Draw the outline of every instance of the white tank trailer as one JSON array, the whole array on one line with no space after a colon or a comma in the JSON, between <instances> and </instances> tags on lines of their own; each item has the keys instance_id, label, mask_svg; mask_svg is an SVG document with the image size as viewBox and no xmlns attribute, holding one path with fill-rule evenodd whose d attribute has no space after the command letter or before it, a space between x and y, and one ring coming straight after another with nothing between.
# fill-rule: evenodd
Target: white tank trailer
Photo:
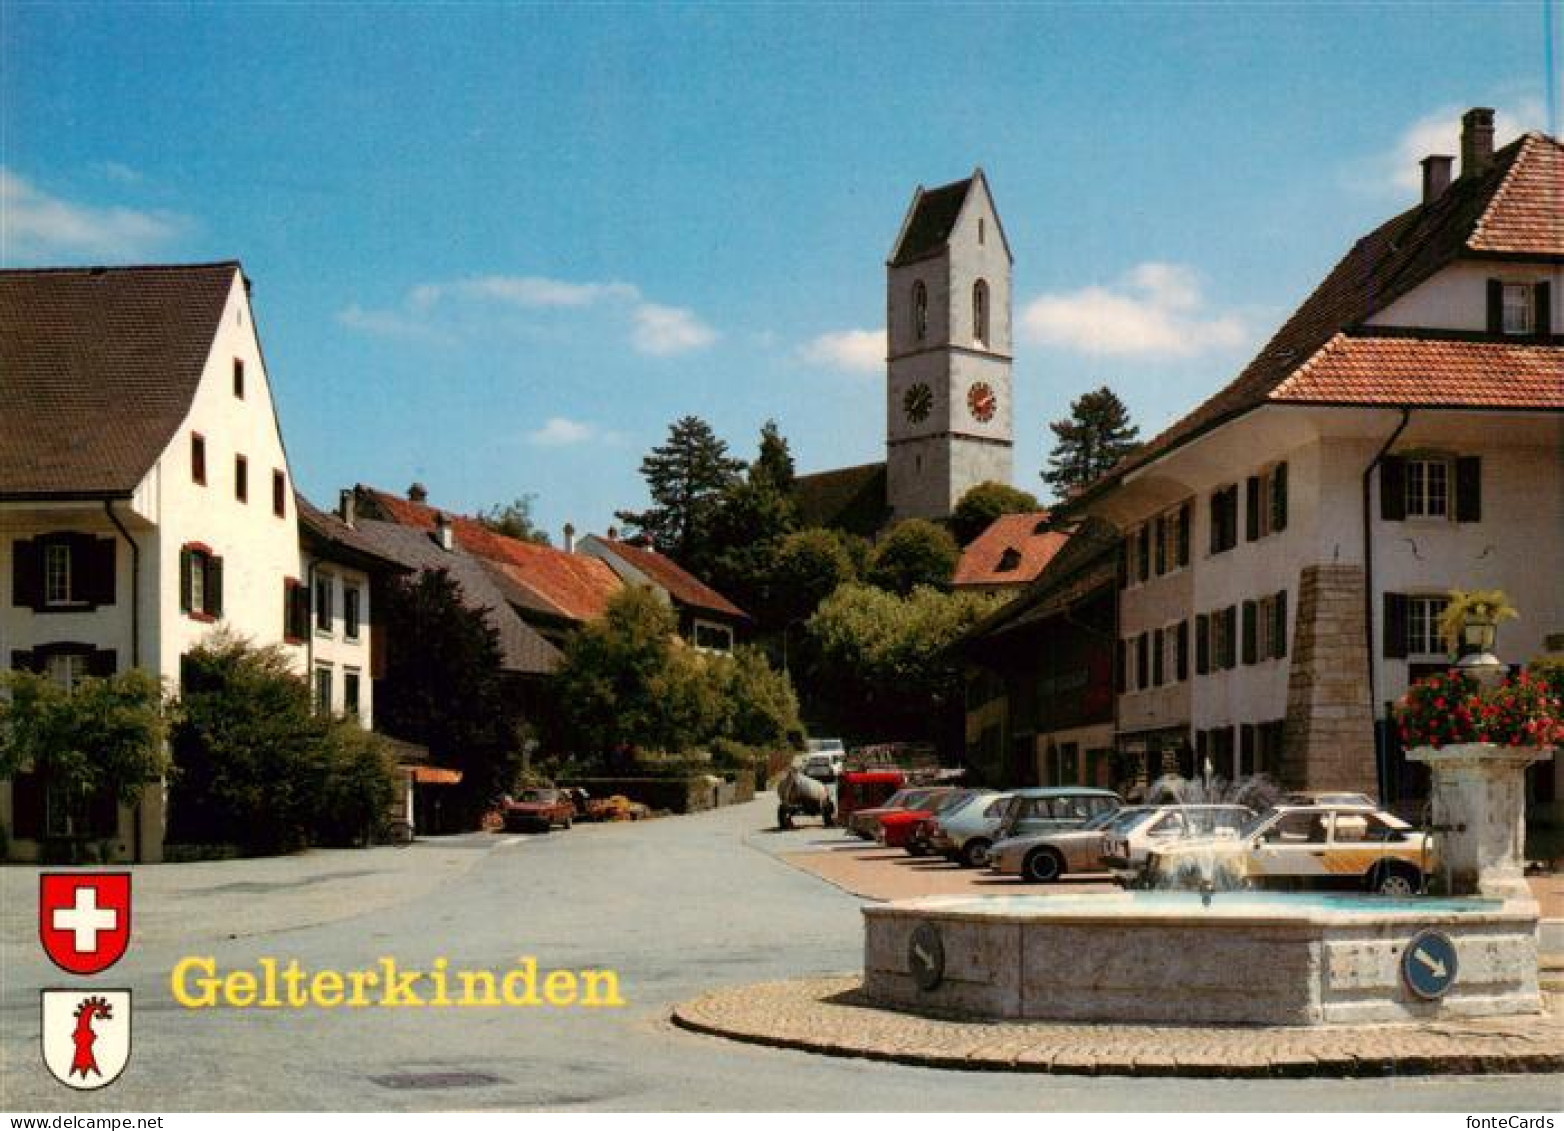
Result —
<instances>
[{"instance_id":1,"label":"white tank trailer","mask_svg":"<svg viewBox=\"0 0 1564 1131\"><path fill-rule=\"evenodd\" d=\"M824 826L831 827L836 810L829 790L825 784L805 774L797 768L791 768L780 780L777 786L778 803L777 826L783 829L792 829L794 816L804 815L820 817Z\"/></svg>"}]
</instances>

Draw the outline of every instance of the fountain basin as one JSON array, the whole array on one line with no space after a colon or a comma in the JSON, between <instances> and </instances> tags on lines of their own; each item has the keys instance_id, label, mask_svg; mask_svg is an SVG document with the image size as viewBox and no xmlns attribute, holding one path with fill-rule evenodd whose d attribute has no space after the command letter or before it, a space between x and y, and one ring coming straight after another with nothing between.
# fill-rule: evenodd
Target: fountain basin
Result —
<instances>
[{"instance_id":1,"label":"fountain basin","mask_svg":"<svg viewBox=\"0 0 1564 1131\"><path fill-rule=\"evenodd\" d=\"M1293 1026L1411 1021L1430 1018L1539 1012L1535 907L1486 899L1389 899L1366 896L1217 893L1207 906L1197 892L1126 892L1102 895L939 897L865 906L865 993L879 1005L942 1010L995 1019ZM1426 929L1445 935L1456 951L1455 976L1437 1000L1418 996L1404 974L1407 947Z\"/></svg>"}]
</instances>

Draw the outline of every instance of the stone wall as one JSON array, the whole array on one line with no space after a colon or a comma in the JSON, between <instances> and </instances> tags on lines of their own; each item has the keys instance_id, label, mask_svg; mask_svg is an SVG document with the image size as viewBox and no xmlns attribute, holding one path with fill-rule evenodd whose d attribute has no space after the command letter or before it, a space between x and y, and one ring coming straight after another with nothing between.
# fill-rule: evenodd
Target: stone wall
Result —
<instances>
[{"instance_id":1,"label":"stone wall","mask_svg":"<svg viewBox=\"0 0 1564 1131\"><path fill-rule=\"evenodd\" d=\"M1365 620L1365 576L1359 565L1314 565L1301 570L1287 691L1282 771L1283 783L1296 788L1355 790L1376 794L1377 788Z\"/></svg>"}]
</instances>

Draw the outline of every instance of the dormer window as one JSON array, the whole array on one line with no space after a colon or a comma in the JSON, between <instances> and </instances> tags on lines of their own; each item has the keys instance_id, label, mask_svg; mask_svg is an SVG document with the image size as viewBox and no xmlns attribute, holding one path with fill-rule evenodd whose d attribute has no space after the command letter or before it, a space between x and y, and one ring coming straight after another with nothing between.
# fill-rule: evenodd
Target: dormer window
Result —
<instances>
[{"instance_id":1,"label":"dormer window","mask_svg":"<svg viewBox=\"0 0 1564 1131\"><path fill-rule=\"evenodd\" d=\"M973 285L972 297L973 337L980 344L987 344L989 335L989 297L988 286L985 280L979 279Z\"/></svg>"},{"instance_id":2,"label":"dormer window","mask_svg":"<svg viewBox=\"0 0 1564 1131\"><path fill-rule=\"evenodd\" d=\"M1511 335L1529 335L1535 331L1534 313L1536 308L1533 285L1505 283L1502 289L1502 332Z\"/></svg>"},{"instance_id":3,"label":"dormer window","mask_svg":"<svg viewBox=\"0 0 1564 1131\"><path fill-rule=\"evenodd\" d=\"M1013 572L1018 568L1021 562L1021 553L1013 547L1006 547L995 567L995 572L1000 573Z\"/></svg>"},{"instance_id":4,"label":"dormer window","mask_svg":"<svg viewBox=\"0 0 1564 1131\"><path fill-rule=\"evenodd\" d=\"M920 341L926 337L928 326L928 300L927 287L921 279L914 283L912 291L913 321L915 336Z\"/></svg>"}]
</instances>

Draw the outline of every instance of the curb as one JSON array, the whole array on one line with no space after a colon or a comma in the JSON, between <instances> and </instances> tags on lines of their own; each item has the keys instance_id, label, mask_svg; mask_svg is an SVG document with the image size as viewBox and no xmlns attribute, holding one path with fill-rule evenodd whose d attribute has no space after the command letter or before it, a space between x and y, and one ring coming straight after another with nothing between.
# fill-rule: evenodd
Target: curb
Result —
<instances>
[{"instance_id":1,"label":"curb","mask_svg":"<svg viewBox=\"0 0 1564 1131\"><path fill-rule=\"evenodd\" d=\"M1012 1022L982 1022L988 1048L972 1048L972 1022L826 1001L856 987L857 977L835 977L731 987L676 1006L669 1020L684 1031L755 1045L836 1057L959 1071L1104 1076L1270 1079L1564 1073L1564 1028L1557 1014L1505 1019L1459 1019L1461 1049L1450 1049L1452 1035L1433 1023L1386 1026L1336 1026L1296 1030L1110 1026ZM876 1041L872 1034L856 1033L849 1011L868 1009L877 1020L892 1021L900 1031L894 1040ZM1223 1033L1243 1033L1241 1060L1222 1055L1220 1050L1200 1051L1192 1039ZM786 1019L776 1022L777 1005L786 1008L793 1019L804 1015L830 1036L793 1032ZM1540 1031L1542 1047L1521 1052L1528 1038L1516 1036L1515 1027L1530 1022ZM1106 1034L1138 1048L1101 1054L1090 1047ZM1306 1047L1355 1042L1378 1051L1360 1055L1347 1048ZM1403 1046L1427 1045L1385 1052L1386 1036L1394 1034ZM1472 1051L1475 1036L1490 1047ZM1268 1038L1279 1047L1265 1051Z\"/></svg>"}]
</instances>

